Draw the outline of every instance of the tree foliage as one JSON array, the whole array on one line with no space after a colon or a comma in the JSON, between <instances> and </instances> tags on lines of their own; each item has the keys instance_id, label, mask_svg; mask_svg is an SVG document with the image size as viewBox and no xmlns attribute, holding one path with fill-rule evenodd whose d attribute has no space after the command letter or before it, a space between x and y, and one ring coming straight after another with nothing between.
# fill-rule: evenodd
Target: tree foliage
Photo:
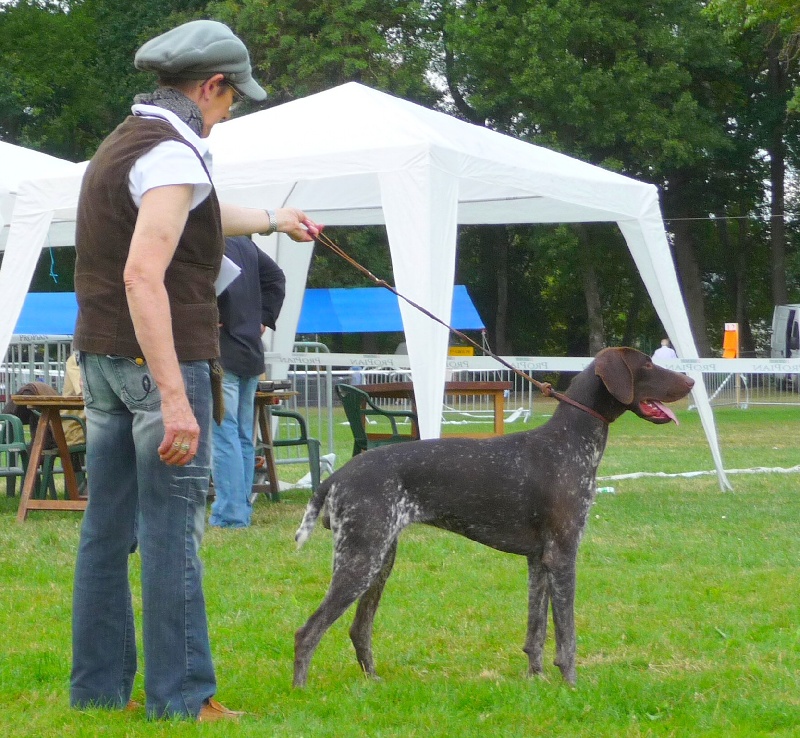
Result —
<instances>
[{"instance_id":1,"label":"tree foliage","mask_svg":"<svg viewBox=\"0 0 800 738\"><path fill-rule=\"evenodd\" d=\"M232 27L246 41L257 76L271 96L266 105L274 105L321 91L348 81L354 81L424 103L430 103L435 99L426 79L428 57L426 31L420 24L420 7L414 2L397 2L393 0L300 0L292 2L275 2L271 0L225 0L210 4L209 11Z\"/></svg>"},{"instance_id":2,"label":"tree foliage","mask_svg":"<svg viewBox=\"0 0 800 738\"><path fill-rule=\"evenodd\" d=\"M767 44L776 43L780 46L780 61L788 66L795 62L800 54L800 4L793 0L710 0L706 12L717 16L728 30L729 35L736 36L743 32L756 31L767 35ZM800 86L795 85L793 95L787 104L788 110L796 114L800 112Z\"/></svg>"}]
</instances>

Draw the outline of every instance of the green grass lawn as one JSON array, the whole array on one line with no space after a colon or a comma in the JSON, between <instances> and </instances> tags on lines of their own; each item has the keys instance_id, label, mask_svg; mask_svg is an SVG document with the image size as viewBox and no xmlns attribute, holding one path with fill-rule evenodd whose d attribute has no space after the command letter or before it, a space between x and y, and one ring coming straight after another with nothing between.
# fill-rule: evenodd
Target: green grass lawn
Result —
<instances>
[{"instance_id":1,"label":"green grass lawn","mask_svg":"<svg viewBox=\"0 0 800 738\"><path fill-rule=\"evenodd\" d=\"M0 736L152 736L171 735L333 736L800 736L800 474L732 475L733 493L722 493L714 476L628 479L612 482L617 494L599 494L579 553L576 613L578 636L578 685L573 690L562 684L548 640L546 679L525 678L526 562L432 528L414 527L402 534L396 566L376 620L374 645L380 681L367 681L360 673L347 634L350 612L325 635L312 663L307 690L291 689L293 634L320 602L330 578L331 534L320 526L302 550L296 551L293 538L309 493L295 489L278 504L258 500L252 528L235 531L208 530L203 545L209 617L221 702L249 713L239 725L146 722L142 713L76 712L68 708L71 580L80 519L76 513L33 512L22 526L15 521L17 499L0 499ZM601 476L641 471L672 473L714 469L697 414L680 410L681 426L654 427L628 414L613 425ZM800 463L800 408L720 409L716 415L726 468L789 467ZM336 425L338 462L349 457L347 428ZM544 421L548 407L539 402L530 424L510 426L512 432ZM300 466L281 470L296 479L306 471ZM144 701L140 676L133 697ZM133 556L135 592L139 557Z\"/></svg>"}]
</instances>

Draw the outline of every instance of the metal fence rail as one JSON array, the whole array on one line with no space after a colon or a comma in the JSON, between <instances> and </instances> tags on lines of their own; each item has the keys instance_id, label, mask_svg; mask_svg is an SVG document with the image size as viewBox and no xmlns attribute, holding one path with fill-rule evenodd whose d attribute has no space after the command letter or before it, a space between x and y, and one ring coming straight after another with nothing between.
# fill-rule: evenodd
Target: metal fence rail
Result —
<instances>
[{"instance_id":1,"label":"metal fence rail","mask_svg":"<svg viewBox=\"0 0 800 738\"><path fill-rule=\"evenodd\" d=\"M23 385L35 381L43 382L50 385L60 393L62 389L66 362L72 351L72 336L19 335L14 334L3 361L0 365L0 400L4 402Z\"/></svg>"},{"instance_id":2,"label":"metal fence rail","mask_svg":"<svg viewBox=\"0 0 800 738\"><path fill-rule=\"evenodd\" d=\"M749 406L770 405L800 405L800 382L796 374L731 373L704 373L703 377L709 396L712 407L733 406L746 410Z\"/></svg>"},{"instance_id":3,"label":"metal fence rail","mask_svg":"<svg viewBox=\"0 0 800 738\"><path fill-rule=\"evenodd\" d=\"M322 453L333 454L334 446L333 388L337 379L331 366L318 363L313 360L315 356L329 351L326 345L318 342L296 342L294 346L294 352L308 358L307 364L302 357L294 364L289 367L288 378L292 384L292 390L299 394L287 401L287 406L305 416L309 435L320 440ZM301 447L290 447L276 448L275 456L277 464L307 463L309 458L300 454ZM280 437L282 425L291 421L279 421L273 430L277 438Z\"/></svg>"}]
</instances>

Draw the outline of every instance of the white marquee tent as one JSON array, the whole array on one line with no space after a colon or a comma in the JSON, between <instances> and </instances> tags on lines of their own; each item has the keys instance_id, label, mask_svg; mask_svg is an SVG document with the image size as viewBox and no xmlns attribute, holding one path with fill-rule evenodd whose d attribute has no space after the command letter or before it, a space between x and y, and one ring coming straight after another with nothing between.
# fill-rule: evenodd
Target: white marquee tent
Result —
<instances>
[{"instance_id":1,"label":"white marquee tent","mask_svg":"<svg viewBox=\"0 0 800 738\"><path fill-rule=\"evenodd\" d=\"M216 126L209 137L214 157L214 180L221 199L250 207L297 206L326 226L386 224L397 290L445 320L449 317L454 278L457 224L617 222L666 331L681 358L698 358L664 230L656 188L353 83L348 84ZM5 350L51 222L73 221L83 165L76 165L71 174L26 181L20 185L0 281L0 355ZM448 339L446 329L400 301L423 438L439 436ZM280 236L271 250L290 277L288 294L272 350L290 352L311 249ZM707 392L698 371L694 394L722 486L727 487Z\"/></svg>"},{"instance_id":2,"label":"white marquee tent","mask_svg":"<svg viewBox=\"0 0 800 738\"><path fill-rule=\"evenodd\" d=\"M21 181L71 172L76 165L68 161L23 147L0 141L0 250L5 246L17 192Z\"/></svg>"}]
</instances>

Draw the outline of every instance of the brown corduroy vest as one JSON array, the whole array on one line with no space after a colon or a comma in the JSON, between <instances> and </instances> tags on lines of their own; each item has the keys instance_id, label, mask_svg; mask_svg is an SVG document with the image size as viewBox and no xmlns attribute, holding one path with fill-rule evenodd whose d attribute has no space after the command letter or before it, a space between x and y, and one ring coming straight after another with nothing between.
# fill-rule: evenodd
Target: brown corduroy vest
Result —
<instances>
[{"instance_id":1,"label":"brown corduroy vest","mask_svg":"<svg viewBox=\"0 0 800 738\"><path fill-rule=\"evenodd\" d=\"M78 206L76 229L77 258L75 272L75 288L79 308L74 340L74 348L92 353L137 357L144 356L136 338L127 302L123 273L138 212L129 192L128 175L136 160L163 141L176 140L188 146L202 160L198 152L166 121L130 116L106 138L89 164L83 179ZM169 298L174 342L179 361L203 360L218 357L218 316L214 284L224 251L218 200L213 189L208 198L191 211L171 263L165 274L165 284Z\"/></svg>"}]
</instances>

